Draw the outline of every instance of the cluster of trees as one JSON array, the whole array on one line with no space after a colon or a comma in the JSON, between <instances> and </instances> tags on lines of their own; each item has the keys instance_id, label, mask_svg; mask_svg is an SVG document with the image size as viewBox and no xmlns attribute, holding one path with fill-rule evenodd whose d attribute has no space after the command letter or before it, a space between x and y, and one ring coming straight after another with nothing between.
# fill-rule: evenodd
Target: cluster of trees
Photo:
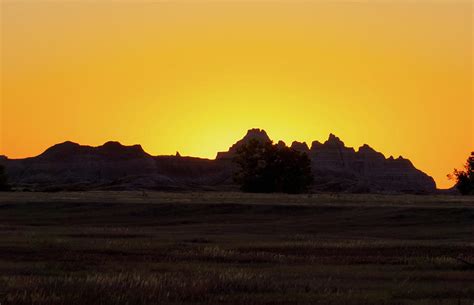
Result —
<instances>
[{"instance_id":1,"label":"cluster of trees","mask_svg":"<svg viewBox=\"0 0 474 305\"><path fill-rule=\"evenodd\" d=\"M274 192L293 193L301 193L307 191L313 181L313 177L311 171L311 161L307 154L292 149L284 145L277 145L270 142L252 140L238 148L234 161L239 165L239 169L234 178L235 182L241 185L241 191L268 193Z\"/></svg>"},{"instance_id":2,"label":"cluster of trees","mask_svg":"<svg viewBox=\"0 0 474 305\"><path fill-rule=\"evenodd\" d=\"M474 195L474 152L471 152L471 154L468 158L464 167L464 170L460 170L454 169L453 174L447 176L450 178L456 180L456 187L462 195Z\"/></svg>"},{"instance_id":3,"label":"cluster of trees","mask_svg":"<svg viewBox=\"0 0 474 305\"><path fill-rule=\"evenodd\" d=\"M0 166L0 191L8 191L10 188L7 181L7 177L5 172L5 168L1 165Z\"/></svg>"}]
</instances>

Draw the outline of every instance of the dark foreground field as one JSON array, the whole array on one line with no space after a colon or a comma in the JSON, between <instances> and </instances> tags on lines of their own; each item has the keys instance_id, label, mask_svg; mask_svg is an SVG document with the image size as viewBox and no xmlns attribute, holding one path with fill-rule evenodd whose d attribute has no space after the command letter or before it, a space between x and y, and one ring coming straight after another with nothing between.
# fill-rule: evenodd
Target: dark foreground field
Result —
<instances>
[{"instance_id":1,"label":"dark foreground field","mask_svg":"<svg viewBox=\"0 0 474 305\"><path fill-rule=\"evenodd\" d=\"M114 304L219 304L235 305L270 304L459 304L472 305L474 301L474 268L458 259L474 262L474 203L472 199L460 197L347 195L342 196L320 195L289 196L279 195L247 195L232 193L188 193L184 194L125 192L121 193L12 193L0 194L0 304L75 305Z\"/></svg>"}]
</instances>

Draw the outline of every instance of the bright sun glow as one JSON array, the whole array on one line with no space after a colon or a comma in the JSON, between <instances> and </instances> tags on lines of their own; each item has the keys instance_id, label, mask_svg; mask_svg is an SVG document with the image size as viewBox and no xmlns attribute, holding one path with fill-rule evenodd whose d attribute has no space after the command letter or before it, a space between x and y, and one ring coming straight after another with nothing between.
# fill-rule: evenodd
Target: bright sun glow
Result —
<instances>
[{"instance_id":1,"label":"bright sun glow","mask_svg":"<svg viewBox=\"0 0 474 305\"><path fill-rule=\"evenodd\" d=\"M141 143L151 154L180 154L213 158L217 151L226 149L252 127L264 128L273 140L300 141L325 140L330 132L335 133L348 145L357 147L366 142L384 154L410 158L416 166L434 177L439 187L451 186L445 175L460 165L474 147L472 49L472 1L385 1L347 2L331 1L225 2L75 1L1 1L2 33L2 76L0 153L12 157L35 156L54 143L70 140L96 146L108 140L118 140L126 144Z\"/></svg>"}]
</instances>

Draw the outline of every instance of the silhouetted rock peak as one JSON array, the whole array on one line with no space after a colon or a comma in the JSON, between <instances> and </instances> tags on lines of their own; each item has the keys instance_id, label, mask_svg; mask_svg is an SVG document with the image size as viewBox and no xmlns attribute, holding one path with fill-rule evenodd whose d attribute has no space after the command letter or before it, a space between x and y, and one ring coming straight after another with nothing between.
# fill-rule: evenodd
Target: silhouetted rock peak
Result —
<instances>
[{"instance_id":1,"label":"silhouetted rock peak","mask_svg":"<svg viewBox=\"0 0 474 305\"><path fill-rule=\"evenodd\" d=\"M344 141L343 143L340 139L340 138L331 133L328 138L328 140L323 144L325 145L336 146L345 147Z\"/></svg>"},{"instance_id":2,"label":"silhouetted rock peak","mask_svg":"<svg viewBox=\"0 0 474 305\"><path fill-rule=\"evenodd\" d=\"M81 145L77 143L70 141L65 141L65 142L54 145L46 150L49 151L60 151L69 149L74 148L80 147Z\"/></svg>"},{"instance_id":3,"label":"silhouetted rock peak","mask_svg":"<svg viewBox=\"0 0 474 305\"><path fill-rule=\"evenodd\" d=\"M363 146L359 147L358 151L356 154L359 158L363 158L369 161L374 162L377 160L381 160L379 161L385 160L390 161L390 159L385 159L385 157L382 153L378 152L368 145L364 144Z\"/></svg>"},{"instance_id":4,"label":"silhouetted rock peak","mask_svg":"<svg viewBox=\"0 0 474 305\"><path fill-rule=\"evenodd\" d=\"M360 147L359 147L358 151L361 152L375 152L375 150L367 144L364 144Z\"/></svg>"},{"instance_id":5,"label":"silhouetted rock peak","mask_svg":"<svg viewBox=\"0 0 474 305\"><path fill-rule=\"evenodd\" d=\"M125 154L139 156L143 156L147 155L147 154L139 144L130 146L123 145L119 142L115 141L108 141L101 146L97 147L97 149L105 153L116 154Z\"/></svg>"},{"instance_id":6,"label":"silhouetted rock peak","mask_svg":"<svg viewBox=\"0 0 474 305\"><path fill-rule=\"evenodd\" d=\"M47 158L60 158L69 155L73 154L78 151L81 147L82 146L78 144L70 141L65 142L54 145L46 150L45 152L40 155L40 157Z\"/></svg>"},{"instance_id":7,"label":"silhouetted rock peak","mask_svg":"<svg viewBox=\"0 0 474 305\"><path fill-rule=\"evenodd\" d=\"M309 148L306 142L302 142L294 141L293 143L292 141L291 148L294 150L302 152L308 152L309 150Z\"/></svg>"},{"instance_id":8,"label":"silhouetted rock peak","mask_svg":"<svg viewBox=\"0 0 474 305\"><path fill-rule=\"evenodd\" d=\"M104 148L109 149L122 149L120 148L124 147L120 142L114 141L109 141L105 143L101 146Z\"/></svg>"},{"instance_id":9,"label":"silhouetted rock peak","mask_svg":"<svg viewBox=\"0 0 474 305\"><path fill-rule=\"evenodd\" d=\"M311 149L312 151L322 147L323 145L322 143L316 140L312 142Z\"/></svg>"},{"instance_id":10,"label":"silhouetted rock peak","mask_svg":"<svg viewBox=\"0 0 474 305\"><path fill-rule=\"evenodd\" d=\"M385 157L382 153L378 152L368 145L366 144L362 145L364 146L359 147L358 152L356 152L360 155L367 156L377 157L385 159Z\"/></svg>"},{"instance_id":11,"label":"silhouetted rock peak","mask_svg":"<svg viewBox=\"0 0 474 305\"><path fill-rule=\"evenodd\" d=\"M218 152L216 159L232 159L239 148L252 140L255 140L263 142L272 142L272 141L267 134L265 130L256 128L255 128L248 130L245 136L240 140L231 146L227 152Z\"/></svg>"},{"instance_id":12,"label":"silhouetted rock peak","mask_svg":"<svg viewBox=\"0 0 474 305\"><path fill-rule=\"evenodd\" d=\"M138 150L143 151L141 145L137 144L129 146L121 144L120 142L116 141L109 141L100 146L99 145L99 149L101 147L107 149L115 150L126 149Z\"/></svg>"},{"instance_id":13,"label":"silhouetted rock peak","mask_svg":"<svg viewBox=\"0 0 474 305\"><path fill-rule=\"evenodd\" d=\"M246 142L251 140L254 139L261 141L265 141L266 142L271 141L265 130L256 128L255 128L247 131L247 133L241 141Z\"/></svg>"}]
</instances>

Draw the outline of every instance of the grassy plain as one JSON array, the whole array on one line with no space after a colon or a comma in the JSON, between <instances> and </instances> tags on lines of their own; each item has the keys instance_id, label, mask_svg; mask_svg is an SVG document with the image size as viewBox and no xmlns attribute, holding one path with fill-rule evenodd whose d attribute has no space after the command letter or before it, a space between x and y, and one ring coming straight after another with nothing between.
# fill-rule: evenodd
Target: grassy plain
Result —
<instances>
[{"instance_id":1,"label":"grassy plain","mask_svg":"<svg viewBox=\"0 0 474 305\"><path fill-rule=\"evenodd\" d=\"M262 195L234 193L77 192L73 193L0 193L0 304L74 305L117 304L224 304L228 305L285 304L382 304L471 305L474 301L474 268L461 260L474 263L474 199L459 196L359 195Z\"/></svg>"}]
</instances>

